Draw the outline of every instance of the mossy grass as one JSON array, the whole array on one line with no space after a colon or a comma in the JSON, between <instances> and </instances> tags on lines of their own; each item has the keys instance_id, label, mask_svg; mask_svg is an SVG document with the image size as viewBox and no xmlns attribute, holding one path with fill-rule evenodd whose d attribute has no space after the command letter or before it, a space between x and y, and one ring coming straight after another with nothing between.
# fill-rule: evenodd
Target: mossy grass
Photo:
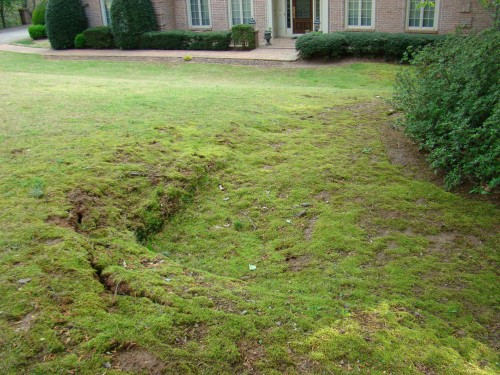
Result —
<instances>
[{"instance_id":1,"label":"mossy grass","mask_svg":"<svg viewBox=\"0 0 500 375\"><path fill-rule=\"evenodd\" d=\"M149 373L148 362L165 373L229 374L234 373L304 373L493 374L499 370L494 328L498 318L498 209L493 205L448 192L430 182L412 177L407 169L390 162L380 134L390 121L384 98L390 98L397 65L360 63L318 68L263 68L194 64L160 64L66 61L48 61L36 56L1 53L0 76L4 85L0 134L0 374L84 373Z\"/></svg>"}]
</instances>

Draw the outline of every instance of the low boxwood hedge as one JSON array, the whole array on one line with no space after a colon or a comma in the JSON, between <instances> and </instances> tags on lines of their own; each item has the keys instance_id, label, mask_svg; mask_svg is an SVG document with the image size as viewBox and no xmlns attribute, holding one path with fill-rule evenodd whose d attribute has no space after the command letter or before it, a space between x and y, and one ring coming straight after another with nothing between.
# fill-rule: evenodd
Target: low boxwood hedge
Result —
<instances>
[{"instance_id":1,"label":"low boxwood hedge","mask_svg":"<svg viewBox=\"0 0 500 375\"><path fill-rule=\"evenodd\" d=\"M173 31L151 32L145 33L141 36L140 43L140 48L145 49L174 50L208 50L217 51L228 50L231 42L231 34L229 31L213 32L197 32L178 30L171 30Z\"/></svg>"},{"instance_id":2,"label":"low boxwood hedge","mask_svg":"<svg viewBox=\"0 0 500 375\"><path fill-rule=\"evenodd\" d=\"M107 26L101 26L97 27L91 28L84 30L83 34L85 38L87 48L98 49L110 49L114 48L114 40L111 28Z\"/></svg>"},{"instance_id":3,"label":"low boxwood hedge","mask_svg":"<svg viewBox=\"0 0 500 375\"><path fill-rule=\"evenodd\" d=\"M353 56L356 57L380 57L390 60L395 60L402 59L406 53L412 54L414 51L418 50L427 45L443 39L443 35L424 34L387 33L378 32L337 32L333 33L311 33L301 36L296 43L296 48L303 59L307 59L320 57L331 58L337 58Z\"/></svg>"}]
</instances>

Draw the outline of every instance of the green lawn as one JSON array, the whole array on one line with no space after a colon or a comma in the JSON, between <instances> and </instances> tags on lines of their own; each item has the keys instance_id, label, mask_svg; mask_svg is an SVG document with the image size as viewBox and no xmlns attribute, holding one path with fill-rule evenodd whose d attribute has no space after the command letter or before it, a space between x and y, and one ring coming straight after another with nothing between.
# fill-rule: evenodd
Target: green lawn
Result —
<instances>
[{"instance_id":1,"label":"green lawn","mask_svg":"<svg viewBox=\"0 0 500 375\"><path fill-rule=\"evenodd\" d=\"M432 183L412 176L419 173L390 162L382 139L393 120L387 102L398 65L358 63L318 68L257 68L185 63L177 64L47 61L38 56L0 53L0 374L117 374L122 372L161 374L342 374L350 372L372 374L493 374L499 372L498 341L498 209L493 205L450 193Z\"/></svg>"}]
</instances>

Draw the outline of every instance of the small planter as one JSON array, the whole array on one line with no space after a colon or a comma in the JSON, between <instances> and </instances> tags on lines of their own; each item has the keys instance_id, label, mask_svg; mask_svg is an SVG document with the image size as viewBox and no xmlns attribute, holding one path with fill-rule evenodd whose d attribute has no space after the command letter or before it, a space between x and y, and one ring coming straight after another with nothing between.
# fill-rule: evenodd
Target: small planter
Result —
<instances>
[{"instance_id":1,"label":"small planter","mask_svg":"<svg viewBox=\"0 0 500 375\"><path fill-rule=\"evenodd\" d=\"M270 41L272 37L272 32L268 30L264 32L264 39L266 40L266 44L267 46L271 45Z\"/></svg>"}]
</instances>

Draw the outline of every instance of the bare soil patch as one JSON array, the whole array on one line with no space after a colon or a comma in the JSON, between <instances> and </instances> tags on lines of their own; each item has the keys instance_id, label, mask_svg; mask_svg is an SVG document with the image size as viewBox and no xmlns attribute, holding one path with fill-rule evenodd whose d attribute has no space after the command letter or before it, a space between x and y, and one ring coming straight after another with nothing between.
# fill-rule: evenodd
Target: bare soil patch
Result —
<instances>
[{"instance_id":1,"label":"bare soil patch","mask_svg":"<svg viewBox=\"0 0 500 375\"><path fill-rule=\"evenodd\" d=\"M256 368L256 364L264 358L265 358L265 351L262 345L255 343L247 341L241 341L238 345L239 351L241 355L242 359L242 363L245 369L251 374L260 374L261 372Z\"/></svg>"},{"instance_id":2,"label":"bare soil patch","mask_svg":"<svg viewBox=\"0 0 500 375\"><path fill-rule=\"evenodd\" d=\"M306 240L310 242L312 239L313 234L316 223L318 219L317 216L312 216L314 217L310 218L307 226L304 231L304 235Z\"/></svg>"},{"instance_id":3,"label":"bare soil patch","mask_svg":"<svg viewBox=\"0 0 500 375\"><path fill-rule=\"evenodd\" d=\"M140 348L134 348L129 350L118 353L114 359L114 363L113 367L118 368L123 371L126 371L132 373L140 374L161 375L166 365L152 354L145 350Z\"/></svg>"},{"instance_id":4,"label":"bare soil patch","mask_svg":"<svg viewBox=\"0 0 500 375\"><path fill-rule=\"evenodd\" d=\"M26 332L30 329L32 324L36 318L36 314L32 313L29 313L23 317L20 321L14 323L13 326L15 331L18 332Z\"/></svg>"},{"instance_id":5,"label":"bare soil patch","mask_svg":"<svg viewBox=\"0 0 500 375\"><path fill-rule=\"evenodd\" d=\"M288 271L293 272L297 272L302 270L308 267L311 261L311 256L309 255L296 256L294 255L290 255L285 258L285 259L288 265Z\"/></svg>"}]
</instances>

